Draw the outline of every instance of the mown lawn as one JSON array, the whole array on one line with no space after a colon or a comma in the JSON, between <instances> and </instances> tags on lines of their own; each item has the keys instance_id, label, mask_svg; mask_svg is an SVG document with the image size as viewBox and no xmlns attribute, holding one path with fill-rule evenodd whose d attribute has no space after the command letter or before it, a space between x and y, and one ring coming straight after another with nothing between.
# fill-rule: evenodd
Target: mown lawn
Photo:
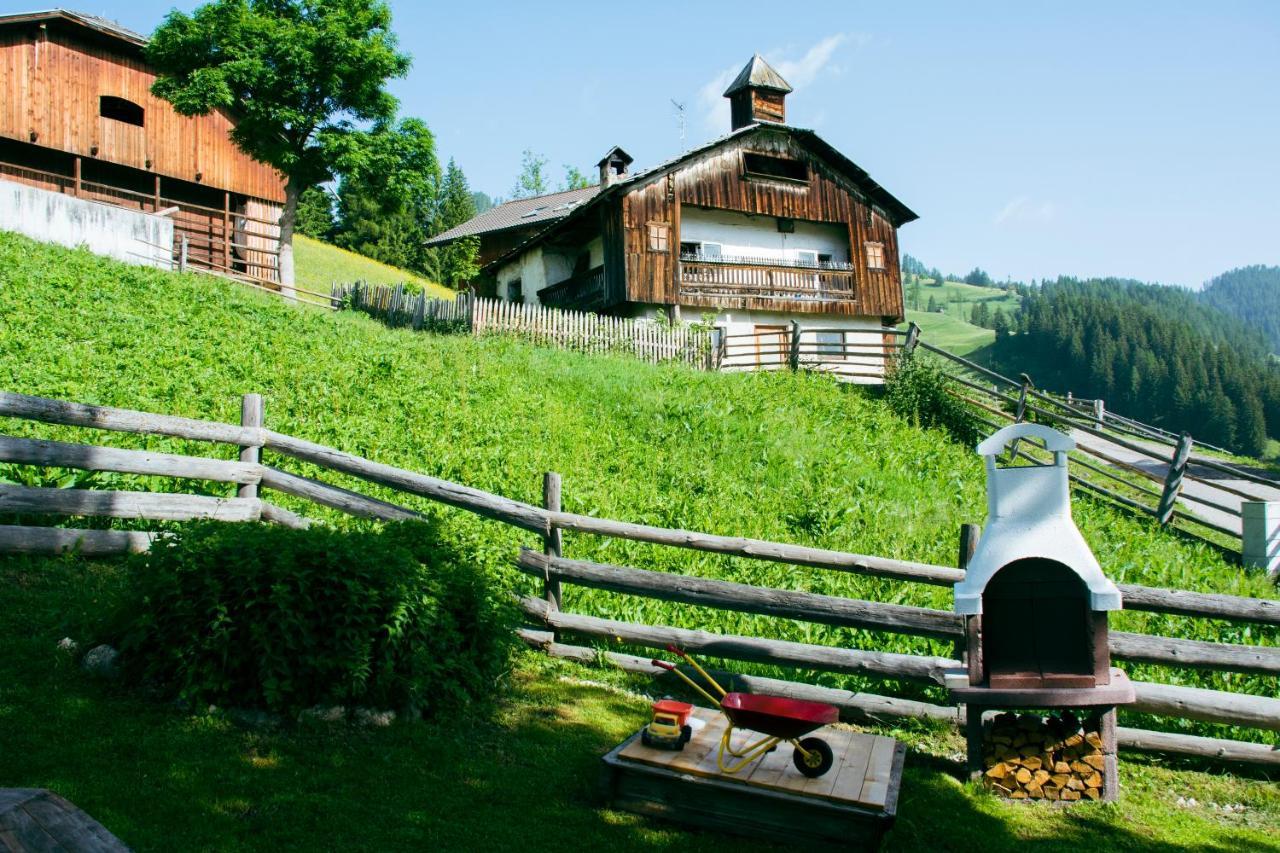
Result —
<instances>
[{"instance_id":1,"label":"mown lawn","mask_svg":"<svg viewBox=\"0 0 1280 853\"><path fill-rule=\"evenodd\" d=\"M677 828L604 808L595 792L599 757L644 722L646 682L547 660L530 652L521 654L494 709L436 722L367 729L315 724L271 730L242 729L217 712L193 715L89 678L56 645L64 635L86 642L118 594L126 569L121 563L9 557L0 565L0 787L48 787L74 801L138 851L341 850L697 851L790 849ZM887 839L886 851L1157 850L1275 850L1280 824L1280 789L1266 780L1237 777L1220 770L1174 769L1128 755L1122 765L1123 798L1117 805L1080 804L1071 808L1003 802L957 781L951 761L963 748L955 733L921 725L877 730L903 739L909 747L897 825ZM1226 814L1209 804L1244 804L1245 812ZM1179 808L1178 797L1195 797L1197 808Z\"/></svg>"},{"instance_id":2,"label":"mown lawn","mask_svg":"<svg viewBox=\"0 0 1280 853\"><path fill-rule=\"evenodd\" d=\"M349 284L359 281L374 285L406 285L407 289L415 291L425 289L429 297L452 298L454 291L418 275L312 238L296 235L294 241L296 280L299 287L318 293L328 294L333 284Z\"/></svg>"}]
</instances>

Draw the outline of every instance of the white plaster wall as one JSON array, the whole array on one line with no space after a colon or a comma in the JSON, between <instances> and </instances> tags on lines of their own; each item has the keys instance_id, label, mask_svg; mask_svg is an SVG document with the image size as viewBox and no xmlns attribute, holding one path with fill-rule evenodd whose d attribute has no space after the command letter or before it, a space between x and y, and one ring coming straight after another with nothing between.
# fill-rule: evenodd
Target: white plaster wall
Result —
<instances>
[{"instance_id":1,"label":"white plaster wall","mask_svg":"<svg viewBox=\"0 0 1280 853\"><path fill-rule=\"evenodd\" d=\"M685 207L681 209L680 242L713 242L722 244L722 254L791 261L796 261L801 249L831 255L834 262L850 262L848 230L837 224L795 221L795 233L782 233L777 230L777 218L770 216L754 216L726 211Z\"/></svg>"},{"instance_id":2,"label":"white plaster wall","mask_svg":"<svg viewBox=\"0 0 1280 853\"><path fill-rule=\"evenodd\" d=\"M508 301L508 283L517 278L521 280L522 301L532 304L538 304L537 292L548 284L542 246L537 246L527 251L497 271L497 297L504 301Z\"/></svg>"},{"instance_id":3,"label":"white plaster wall","mask_svg":"<svg viewBox=\"0 0 1280 853\"><path fill-rule=\"evenodd\" d=\"M0 230L14 231L35 239L71 247L85 246L92 252L130 263L167 268L172 266L174 231L171 219L111 205L86 200L14 182L0 180Z\"/></svg>"}]
</instances>

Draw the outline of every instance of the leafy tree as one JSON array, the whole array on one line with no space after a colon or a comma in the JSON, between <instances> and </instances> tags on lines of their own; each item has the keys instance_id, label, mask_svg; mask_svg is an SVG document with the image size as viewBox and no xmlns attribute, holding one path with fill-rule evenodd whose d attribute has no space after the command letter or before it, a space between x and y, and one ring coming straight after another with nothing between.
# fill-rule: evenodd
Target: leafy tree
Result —
<instances>
[{"instance_id":1,"label":"leafy tree","mask_svg":"<svg viewBox=\"0 0 1280 853\"><path fill-rule=\"evenodd\" d=\"M595 182L591 180L575 166L565 164L565 177L562 186L562 190L568 190L583 189L593 185Z\"/></svg>"},{"instance_id":2,"label":"leafy tree","mask_svg":"<svg viewBox=\"0 0 1280 853\"><path fill-rule=\"evenodd\" d=\"M934 295L930 295L927 305L927 311L930 313L936 313L939 309L939 305L935 296Z\"/></svg>"},{"instance_id":3,"label":"leafy tree","mask_svg":"<svg viewBox=\"0 0 1280 853\"><path fill-rule=\"evenodd\" d=\"M1009 336L1011 330L1007 315L1003 309L999 308L995 312L992 321L992 327L995 332L997 341Z\"/></svg>"},{"instance_id":4,"label":"leafy tree","mask_svg":"<svg viewBox=\"0 0 1280 853\"><path fill-rule=\"evenodd\" d=\"M317 239L328 240L332 238L336 223L333 209L334 199L323 187L316 186L307 188L300 198L297 216L296 232Z\"/></svg>"},{"instance_id":5,"label":"leafy tree","mask_svg":"<svg viewBox=\"0 0 1280 853\"><path fill-rule=\"evenodd\" d=\"M420 119L406 119L395 123L382 122L352 145L350 140L345 150L360 149L358 157L343 157L352 169L343 176L338 193L339 223L335 240L339 245L389 264L422 271L424 263L422 243L433 230L441 179L433 135Z\"/></svg>"},{"instance_id":6,"label":"leafy tree","mask_svg":"<svg viewBox=\"0 0 1280 853\"><path fill-rule=\"evenodd\" d=\"M521 171L512 190L512 199L519 199L539 196L547 194L550 190L546 172L548 162L546 158L535 154L527 148L523 153Z\"/></svg>"},{"instance_id":7,"label":"leafy tree","mask_svg":"<svg viewBox=\"0 0 1280 853\"><path fill-rule=\"evenodd\" d=\"M230 138L247 154L277 169L285 179L285 201L280 220L280 273L283 292L291 295L294 278L292 239L296 226L298 205L304 190L333 178L334 166L341 157L359 157L360 146L349 144L358 133L353 123L387 121L395 113L396 101L384 88L387 80L405 75L411 60L398 51L389 8L382 0L212 0L190 14L172 10L150 38L145 57L158 74L152 93L172 103L181 115L204 115L218 109L233 109L239 118Z\"/></svg>"},{"instance_id":8,"label":"leafy tree","mask_svg":"<svg viewBox=\"0 0 1280 853\"><path fill-rule=\"evenodd\" d=\"M495 206L494 200L484 192L478 191L472 192L472 199L476 214L484 213Z\"/></svg>"}]
</instances>

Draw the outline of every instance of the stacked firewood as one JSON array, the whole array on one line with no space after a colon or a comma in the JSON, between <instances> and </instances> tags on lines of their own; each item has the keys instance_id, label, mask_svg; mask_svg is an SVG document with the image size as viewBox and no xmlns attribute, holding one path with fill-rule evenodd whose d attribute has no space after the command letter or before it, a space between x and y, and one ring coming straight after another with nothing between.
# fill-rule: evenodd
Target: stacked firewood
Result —
<instances>
[{"instance_id":1,"label":"stacked firewood","mask_svg":"<svg viewBox=\"0 0 1280 853\"><path fill-rule=\"evenodd\" d=\"M1002 713L992 721L984 742L984 783L989 789L1014 799L1039 799L1074 801L1084 798L1098 800L1102 798L1105 762L1101 734L1095 730L1086 730L1074 714L1068 711L1047 718L1034 714Z\"/></svg>"}]
</instances>

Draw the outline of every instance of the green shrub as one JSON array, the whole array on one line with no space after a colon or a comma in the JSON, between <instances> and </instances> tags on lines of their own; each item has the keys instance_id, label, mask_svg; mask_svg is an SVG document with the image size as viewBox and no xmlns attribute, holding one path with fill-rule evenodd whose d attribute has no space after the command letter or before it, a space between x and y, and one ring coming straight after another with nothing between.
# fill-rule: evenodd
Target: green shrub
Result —
<instances>
[{"instance_id":1,"label":"green shrub","mask_svg":"<svg viewBox=\"0 0 1280 853\"><path fill-rule=\"evenodd\" d=\"M429 715L485 696L506 667L512 636L509 612L483 572L442 546L433 526L419 523L391 526L380 532L340 532L326 529L292 530L268 525L209 522L185 526L176 536L160 540L134 567L131 594L118 615L115 631L126 675L186 701L292 712L317 703L419 709Z\"/></svg>"},{"instance_id":2,"label":"green shrub","mask_svg":"<svg viewBox=\"0 0 1280 853\"><path fill-rule=\"evenodd\" d=\"M916 354L904 358L886 381L886 400L891 408L900 415L925 428L944 430L961 444L974 445L985 437L985 427L975 419L973 411L964 403L948 392L949 382L937 366L926 361Z\"/></svg>"}]
</instances>

